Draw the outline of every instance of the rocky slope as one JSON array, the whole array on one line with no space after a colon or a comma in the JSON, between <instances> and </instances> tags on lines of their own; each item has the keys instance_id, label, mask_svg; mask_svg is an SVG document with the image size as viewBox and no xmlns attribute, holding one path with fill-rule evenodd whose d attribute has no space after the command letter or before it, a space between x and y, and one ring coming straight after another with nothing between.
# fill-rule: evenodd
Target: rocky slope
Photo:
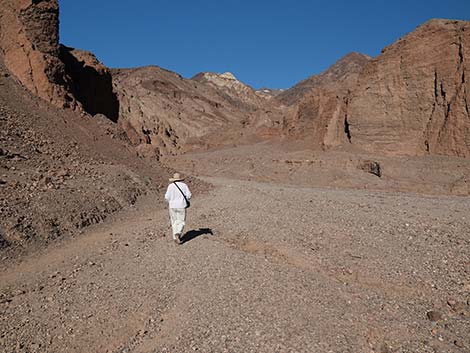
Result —
<instances>
[{"instance_id":1,"label":"rocky slope","mask_svg":"<svg viewBox=\"0 0 470 353\"><path fill-rule=\"evenodd\" d=\"M112 71L114 85L120 104L119 124L126 133L130 142L142 155L159 157L164 154L172 154L199 148L206 148L257 139L265 136L278 127L282 121L282 110L268 103L267 99L258 96L253 89L243 84L230 75L201 74L193 79L186 79L175 73L152 66L135 69L121 69Z\"/></svg>"},{"instance_id":2,"label":"rocky slope","mask_svg":"<svg viewBox=\"0 0 470 353\"><path fill-rule=\"evenodd\" d=\"M142 195L156 192L166 181L170 171L151 161L141 161L122 139L116 124L102 116L93 117L66 110L58 109L31 94L8 75L0 56L0 248L8 248L2 254L3 259L8 258L9 253L15 254L55 240L81 232L84 228L102 221L117 212L134 204ZM159 200L159 195L153 195L154 200Z\"/></svg>"},{"instance_id":3,"label":"rocky slope","mask_svg":"<svg viewBox=\"0 0 470 353\"><path fill-rule=\"evenodd\" d=\"M266 105L266 101L267 95L260 94L251 87L241 82L230 72L226 72L221 74L209 72L204 72L196 75L192 78L192 80L210 85L223 94L227 96L228 99L232 100L235 105L242 106L247 109L255 109L260 106Z\"/></svg>"},{"instance_id":4,"label":"rocky slope","mask_svg":"<svg viewBox=\"0 0 470 353\"><path fill-rule=\"evenodd\" d=\"M291 113L286 121L285 128L291 138L300 138L305 139L308 146L312 148L329 148L343 144L348 143L348 136L345 129L344 117L347 99L350 93L356 86L358 77L362 69L369 61L370 57L357 53L350 53L319 75L313 76L299 83L290 89L279 94L275 99L291 106Z\"/></svg>"},{"instance_id":5,"label":"rocky slope","mask_svg":"<svg viewBox=\"0 0 470 353\"><path fill-rule=\"evenodd\" d=\"M347 103L345 119L347 119L352 144L374 153L405 154L417 155L427 153L470 157L470 61L470 21L431 20L385 49L381 55L367 64L359 78L359 82Z\"/></svg>"},{"instance_id":6,"label":"rocky slope","mask_svg":"<svg viewBox=\"0 0 470 353\"><path fill-rule=\"evenodd\" d=\"M371 58L364 54L352 52L343 57L321 74L312 76L298 83L290 89L284 91L277 95L276 99L286 105L292 105L297 103L310 92L316 89L322 89L326 88L330 91L339 90L343 92L346 91L355 85L359 74L364 66Z\"/></svg>"}]
</instances>

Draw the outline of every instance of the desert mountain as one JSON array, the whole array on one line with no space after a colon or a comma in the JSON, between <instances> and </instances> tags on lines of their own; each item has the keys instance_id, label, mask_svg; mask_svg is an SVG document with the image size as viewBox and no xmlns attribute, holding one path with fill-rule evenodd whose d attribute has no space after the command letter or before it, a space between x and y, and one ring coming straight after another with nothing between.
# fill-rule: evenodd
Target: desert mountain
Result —
<instances>
[{"instance_id":1,"label":"desert mountain","mask_svg":"<svg viewBox=\"0 0 470 353\"><path fill-rule=\"evenodd\" d=\"M372 59L368 56L357 53L349 53L329 68L319 75L313 76L299 83L290 89L279 94L276 98L280 102L291 106L291 112L285 122L284 127L291 138L304 138L309 147L318 148L328 148L346 143L348 139L345 133L344 120L345 109L344 105L348 95L355 88L360 73L365 65Z\"/></svg>"},{"instance_id":2,"label":"desert mountain","mask_svg":"<svg viewBox=\"0 0 470 353\"><path fill-rule=\"evenodd\" d=\"M352 144L374 153L409 154L414 155L427 153L470 157L470 66L470 21L431 20L385 49L382 54L367 64L358 79L358 83L346 104L346 119Z\"/></svg>"},{"instance_id":3,"label":"desert mountain","mask_svg":"<svg viewBox=\"0 0 470 353\"><path fill-rule=\"evenodd\" d=\"M208 84L227 95L227 98L233 100L235 104L240 104L247 105L247 108L251 107L256 108L266 104L265 100L271 98L273 95L263 93L255 90L251 87L238 80L232 73L228 72L222 73L223 74L208 72L204 72L196 75L191 79L195 81Z\"/></svg>"},{"instance_id":4,"label":"desert mountain","mask_svg":"<svg viewBox=\"0 0 470 353\"><path fill-rule=\"evenodd\" d=\"M364 66L371 58L364 54L352 52L343 57L321 74L312 76L298 83L291 88L282 92L277 96L277 100L287 105L292 105L299 102L307 93L317 88L326 88L330 90L346 90L355 85L358 76Z\"/></svg>"},{"instance_id":5,"label":"desert mountain","mask_svg":"<svg viewBox=\"0 0 470 353\"><path fill-rule=\"evenodd\" d=\"M6 0L6 6L2 6L0 42L6 68L26 87L35 94L59 107L69 107L94 115L101 113L116 122L128 140L142 155L158 156L234 143L247 143L262 139L285 136L298 140L303 139L309 147L326 149L337 147L350 150L381 154L437 154L461 156L470 156L468 59L469 23L464 21L432 20L383 50L382 54L373 59L363 54L350 53L319 75L313 76L280 93L272 90L256 90L241 82L231 73L201 73L190 79L185 79L177 74L155 67L110 70L100 63L93 54L58 45L58 1Z\"/></svg>"},{"instance_id":6,"label":"desert mountain","mask_svg":"<svg viewBox=\"0 0 470 353\"><path fill-rule=\"evenodd\" d=\"M311 145L326 148L341 146L345 149L377 154L406 155L418 155L427 153L460 156L470 156L469 82L467 78L469 67L470 23L464 21L432 20L383 50L381 55L365 62L362 68L342 82L332 75L323 82L317 83L298 103L296 112L286 125L290 135L305 137Z\"/></svg>"},{"instance_id":7,"label":"desert mountain","mask_svg":"<svg viewBox=\"0 0 470 353\"><path fill-rule=\"evenodd\" d=\"M200 74L192 79L186 79L175 73L155 66L132 69L118 69L112 71L114 86L118 94L120 105L119 124L126 133L130 141L142 154L158 156L170 153L176 153L195 148L207 148L218 145L260 138L279 126L282 119L282 109L269 103L268 99L260 97L252 88L235 79L233 75L227 73L221 75L209 73Z\"/></svg>"}]
</instances>

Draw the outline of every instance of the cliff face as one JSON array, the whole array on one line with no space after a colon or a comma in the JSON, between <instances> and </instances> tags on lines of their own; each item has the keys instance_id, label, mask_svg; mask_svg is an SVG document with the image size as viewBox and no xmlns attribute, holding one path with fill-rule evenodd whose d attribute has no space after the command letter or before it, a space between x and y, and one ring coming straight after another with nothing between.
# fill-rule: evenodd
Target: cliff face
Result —
<instances>
[{"instance_id":1,"label":"cliff face","mask_svg":"<svg viewBox=\"0 0 470 353\"><path fill-rule=\"evenodd\" d=\"M80 102L84 110L91 115L102 114L111 120L117 122L119 114L119 102L116 94L113 89L112 78L110 70L97 59L94 54L83 50L79 50L60 45L60 58L65 65L65 71L67 75L72 81L71 89L78 102Z\"/></svg>"},{"instance_id":2,"label":"cliff face","mask_svg":"<svg viewBox=\"0 0 470 353\"><path fill-rule=\"evenodd\" d=\"M58 27L58 16L59 12L57 0L3 0L0 9L0 46L2 50L5 64L9 71L26 87L40 97L60 107L76 107L76 103L70 91L70 80L65 73L65 67L59 58Z\"/></svg>"},{"instance_id":3,"label":"cliff face","mask_svg":"<svg viewBox=\"0 0 470 353\"><path fill-rule=\"evenodd\" d=\"M231 74L201 73L189 80L171 72L154 67L111 71L99 62L93 54L58 45L58 0L3 0L0 10L0 57L9 71L26 87L40 97L57 106L81 110L94 115L100 113L119 124L132 144L145 154L157 155L267 138L276 138L286 135L294 139L305 139L311 147L327 149L337 147L381 154L402 155L438 154L469 157L470 153L470 63L470 21L431 20L383 50L382 54L373 59L363 54L350 53L319 75L313 76L282 92L255 90L239 81Z\"/></svg>"},{"instance_id":4,"label":"cliff face","mask_svg":"<svg viewBox=\"0 0 470 353\"><path fill-rule=\"evenodd\" d=\"M340 146L346 149L358 150L376 154L409 155L435 154L470 157L470 85L469 81L470 41L470 23L465 21L431 20L382 51L381 55L371 60L364 60L360 66L357 60L350 66L346 57L336 64L342 63L343 71L333 67L322 74L302 82L277 97L285 102L295 101L295 97L304 94L296 105L296 111L286 122L287 133L294 138L305 138L310 145L325 149ZM341 74L332 75L327 72L336 72Z\"/></svg>"},{"instance_id":5,"label":"cliff face","mask_svg":"<svg viewBox=\"0 0 470 353\"><path fill-rule=\"evenodd\" d=\"M348 122L352 143L372 152L415 155L425 153L464 156L470 156L470 83L469 79L470 51L470 23L462 21L432 20L385 49L382 54L367 65L361 74L347 106L345 118Z\"/></svg>"},{"instance_id":6,"label":"cliff face","mask_svg":"<svg viewBox=\"0 0 470 353\"><path fill-rule=\"evenodd\" d=\"M93 115L100 113L117 122L119 108L117 99L112 89L112 79L109 70L97 60L93 54L59 45L59 8L57 0L4 0L0 9L0 46L6 68L27 88L38 96L58 107L76 109Z\"/></svg>"},{"instance_id":7,"label":"cliff face","mask_svg":"<svg viewBox=\"0 0 470 353\"><path fill-rule=\"evenodd\" d=\"M367 55L351 53L344 57L320 75L313 76L299 83L290 89L278 95L275 99L292 106L292 112L286 122L285 128L290 136L297 138L303 138L307 140L310 146L318 148L327 148L337 146L349 142L349 138L345 126L346 103L351 90L356 86L359 75L362 69L370 59Z\"/></svg>"}]
</instances>

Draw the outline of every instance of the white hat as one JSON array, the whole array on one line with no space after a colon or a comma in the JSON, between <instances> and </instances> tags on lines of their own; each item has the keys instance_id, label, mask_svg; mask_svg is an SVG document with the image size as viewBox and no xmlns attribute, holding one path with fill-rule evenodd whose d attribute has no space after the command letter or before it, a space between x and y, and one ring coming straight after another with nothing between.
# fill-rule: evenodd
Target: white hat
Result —
<instances>
[{"instance_id":1,"label":"white hat","mask_svg":"<svg viewBox=\"0 0 470 353\"><path fill-rule=\"evenodd\" d=\"M173 177L168 180L171 182L181 181L185 179L181 177L179 173L174 173Z\"/></svg>"}]
</instances>

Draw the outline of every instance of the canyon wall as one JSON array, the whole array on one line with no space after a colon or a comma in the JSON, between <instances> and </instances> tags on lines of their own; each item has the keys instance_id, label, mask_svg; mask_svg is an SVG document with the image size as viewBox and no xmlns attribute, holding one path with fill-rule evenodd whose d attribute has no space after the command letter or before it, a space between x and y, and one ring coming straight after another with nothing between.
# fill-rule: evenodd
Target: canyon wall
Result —
<instances>
[{"instance_id":1,"label":"canyon wall","mask_svg":"<svg viewBox=\"0 0 470 353\"><path fill-rule=\"evenodd\" d=\"M64 107L76 108L77 104L71 92L71 84L70 79L65 72L65 66L59 57L59 8L57 0L4 0L0 10L0 45L5 65L10 72L27 88L35 94L57 106Z\"/></svg>"},{"instance_id":2,"label":"canyon wall","mask_svg":"<svg viewBox=\"0 0 470 353\"><path fill-rule=\"evenodd\" d=\"M469 79L470 43L470 23L465 21L431 20L384 49L378 57L370 60L363 60L360 65L347 65L347 57L339 61L345 70L332 70L335 65L324 73L302 82L277 97L286 103L294 104L296 111L288 120L286 125L287 133L293 138L304 138L311 146L326 149L340 147L346 150L389 155L413 155L434 154L466 157L470 156L470 83ZM330 71L344 72L344 75L329 75L329 80L321 79Z\"/></svg>"},{"instance_id":3,"label":"canyon wall","mask_svg":"<svg viewBox=\"0 0 470 353\"><path fill-rule=\"evenodd\" d=\"M470 83L469 79L470 51L470 22L433 19L383 50L382 54L366 65L359 78L357 87L353 91L346 110L351 138L351 142L371 152L418 155L427 153L470 157Z\"/></svg>"}]
</instances>

